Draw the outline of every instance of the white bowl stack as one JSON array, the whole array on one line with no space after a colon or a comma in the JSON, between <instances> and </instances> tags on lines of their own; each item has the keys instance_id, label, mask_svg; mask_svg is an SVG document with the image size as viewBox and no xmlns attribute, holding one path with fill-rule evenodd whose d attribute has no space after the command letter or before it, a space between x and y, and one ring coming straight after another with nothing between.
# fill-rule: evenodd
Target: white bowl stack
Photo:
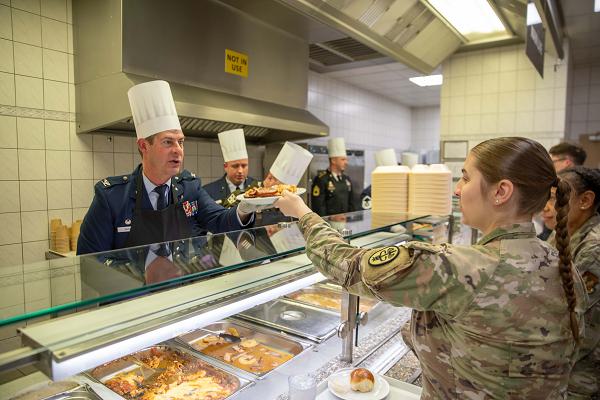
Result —
<instances>
[{"instance_id":1,"label":"white bowl stack","mask_svg":"<svg viewBox=\"0 0 600 400\"><path fill-rule=\"evenodd\" d=\"M378 213L395 214L406 213L408 210L408 189L410 168L403 166L379 166L373 171L371 176L372 192L372 213Z\"/></svg>"},{"instance_id":2,"label":"white bowl stack","mask_svg":"<svg viewBox=\"0 0 600 400\"><path fill-rule=\"evenodd\" d=\"M408 209L411 214L447 215L451 213L452 207L452 175L450 170L444 164L433 164L429 166L421 164L417 164L412 169L409 177L408 192Z\"/></svg>"}]
</instances>

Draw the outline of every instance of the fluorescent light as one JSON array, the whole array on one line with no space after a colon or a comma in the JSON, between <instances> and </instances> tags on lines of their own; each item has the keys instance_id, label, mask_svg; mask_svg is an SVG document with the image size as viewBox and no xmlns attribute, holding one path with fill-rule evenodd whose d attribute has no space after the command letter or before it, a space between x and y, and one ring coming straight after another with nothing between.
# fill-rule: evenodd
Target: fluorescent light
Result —
<instances>
[{"instance_id":1,"label":"fluorescent light","mask_svg":"<svg viewBox=\"0 0 600 400\"><path fill-rule=\"evenodd\" d=\"M528 26L541 23L541 18L534 3L530 2L527 6L526 21L526 25ZM596 0L597 4L600 0Z\"/></svg>"},{"instance_id":2,"label":"fluorescent light","mask_svg":"<svg viewBox=\"0 0 600 400\"><path fill-rule=\"evenodd\" d=\"M438 75L434 75L415 77L409 78L409 80L419 86L423 87L428 86L432 86L441 85L443 82L443 76L440 74L436 74Z\"/></svg>"},{"instance_id":3,"label":"fluorescent light","mask_svg":"<svg viewBox=\"0 0 600 400\"><path fill-rule=\"evenodd\" d=\"M434 8L458 31L470 41L496 33L507 33L504 25L490 5L487 0L428 0L428 3Z\"/></svg>"},{"instance_id":4,"label":"fluorescent light","mask_svg":"<svg viewBox=\"0 0 600 400\"><path fill-rule=\"evenodd\" d=\"M600 0L595 0L594 7L594 11L596 12L600 12Z\"/></svg>"}]
</instances>

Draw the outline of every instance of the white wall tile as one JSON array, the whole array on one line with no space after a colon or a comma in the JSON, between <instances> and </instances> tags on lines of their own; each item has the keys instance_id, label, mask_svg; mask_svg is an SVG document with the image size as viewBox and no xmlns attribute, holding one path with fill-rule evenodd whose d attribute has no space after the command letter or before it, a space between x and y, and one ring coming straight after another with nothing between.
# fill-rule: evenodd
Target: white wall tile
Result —
<instances>
[{"instance_id":1,"label":"white wall tile","mask_svg":"<svg viewBox=\"0 0 600 400\"><path fill-rule=\"evenodd\" d=\"M71 175L72 179L93 179L93 153L89 152L71 151Z\"/></svg>"},{"instance_id":2,"label":"white wall tile","mask_svg":"<svg viewBox=\"0 0 600 400\"><path fill-rule=\"evenodd\" d=\"M499 92L503 92L516 91L517 71L501 71L499 74Z\"/></svg>"},{"instance_id":3,"label":"white wall tile","mask_svg":"<svg viewBox=\"0 0 600 400\"><path fill-rule=\"evenodd\" d=\"M113 139L114 153L133 153L133 148L134 138L125 136L114 136ZM187 145L187 139L186 141L186 147Z\"/></svg>"},{"instance_id":4,"label":"white wall tile","mask_svg":"<svg viewBox=\"0 0 600 400\"><path fill-rule=\"evenodd\" d=\"M536 111L534 114L534 132L548 132L552 131L553 127L553 111Z\"/></svg>"},{"instance_id":5,"label":"white wall tile","mask_svg":"<svg viewBox=\"0 0 600 400\"><path fill-rule=\"evenodd\" d=\"M481 94L482 92L482 76L480 75L470 75L472 76L467 76L466 85L466 94L469 95L474 95Z\"/></svg>"},{"instance_id":6,"label":"white wall tile","mask_svg":"<svg viewBox=\"0 0 600 400\"><path fill-rule=\"evenodd\" d=\"M113 152L113 137L108 135L98 134L93 134L93 152Z\"/></svg>"},{"instance_id":7,"label":"white wall tile","mask_svg":"<svg viewBox=\"0 0 600 400\"><path fill-rule=\"evenodd\" d=\"M482 73L489 73L498 72L500 69L500 58L497 52L488 52L483 54L482 61Z\"/></svg>"},{"instance_id":8,"label":"white wall tile","mask_svg":"<svg viewBox=\"0 0 600 400\"><path fill-rule=\"evenodd\" d=\"M109 176L114 176L114 158L113 153L95 152L93 154L94 176L95 179L101 179L105 178Z\"/></svg>"},{"instance_id":9,"label":"white wall tile","mask_svg":"<svg viewBox=\"0 0 600 400\"><path fill-rule=\"evenodd\" d=\"M554 93L553 89L541 89L537 90L536 89L535 108L536 111L548 110L552 110L554 106Z\"/></svg>"},{"instance_id":10,"label":"white wall tile","mask_svg":"<svg viewBox=\"0 0 600 400\"><path fill-rule=\"evenodd\" d=\"M451 81L450 90L451 88L450 95L451 96L464 96L466 92L466 79L463 75L462 77L453 77Z\"/></svg>"},{"instance_id":11,"label":"white wall tile","mask_svg":"<svg viewBox=\"0 0 600 400\"><path fill-rule=\"evenodd\" d=\"M26 273L30 273L36 271L44 271L49 269L49 263L45 259L45 253L49 248L49 242L45 240L39 241L34 241L23 243L23 257L25 265L25 269Z\"/></svg>"},{"instance_id":12,"label":"white wall tile","mask_svg":"<svg viewBox=\"0 0 600 400\"><path fill-rule=\"evenodd\" d=\"M52 81L48 80L44 80L44 105L45 109L50 110L69 112L69 102L68 83Z\"/></svg>"},{"instance_id":13,"label":"white wall tile","mask_svg":"<svg viewBox=\"0 0 600 400\"><path fill-rule=\"evenodd\" d=\"M11 39L12 41L12 23L11 10L9 6L0 5L0 38Z\"/></svg>"},{"instance_id":14,"label":"white wall tile","mask_svg":"<svg viewBox=\"0 0 600 400\"><path fill-rule=\"evenodd\" d=\"M21 216L22 236L23 242L27 242L48 240L48 218L47 211L33 211L31 212L21 212Z\"/></svg>"},{"instance_id":15,"label":"white wall tile","mask_svg":"<svg viewBox=\"0 0 600 400\"><path fill-rule=\"evenodd\" d=\"M14 60L15 74L41 78L43 74L42 57L42 49L40 47L22 43L14 42Z\"/></svg>"},{"instance_id":16,"label":"white wall tile","mask_svg":"<svg viewBox=\"0 0 600 400\"><path fill-rule=\"evenodd\" d=\"M516 52L512 49L508 49L500 52L500 71L512 71L517 69L517 59Z\"/></svg>"},{"instance_id":17,"label":"white wall tile","mask_svg":"<svg viewBox=\"0 0 600 400\"><path fill-rule=\"evenodd\" d=\"M16 148L18 145L16 125L16 117L6 116L0 115L0 148Z\"/></svg>"},{"instance_id":18,"label":"white wall tile","mask_svg":"<svg viewBox=\"0 0 600 400\"><path fill-rule=\"evenodd\" d=\"M69 209L72 207L71 180L55 180L53 181L47 181L47 189L48 197L47 195L48 208L49 210L56 209Z\"/></svg>"},{"instance_id":19,"label":"white wall tile","mask_svg":"<svg viewBox=\"0 0 600 400\"><path fill-rule=\"evenodd\" d=\"M13 267L22 264L22 244L12 244L10 245L6 245L0 246L0 271L6 271L10 268L7 267Z\"/></svg>"},{"instance_id":20,"label":"white wall tile","mask_svg":"<svg viewBox=\"0 0 600 400\"><path fill-rule=\"evenodd\" d=\"M68 52L68 47L67 24L65 23L42 17L41 27L42 39L42 47L50 49L64 52Z\"/></svg>"},{"instance_id":21,"label":"white wall tile","mask_svg":"<svg viewBox=\"0 0 600 400\"><path fill-rule=\"evenodd\" d=\"M47 49L43 49L43 75L44 79L66 82L69 82L69 77L68 54L61 52Z\"/></svg>"},{"instance_id":22,"label":"white wall tile","mask_svg":"<svg viewBox=\"0 0 600 400\"><path fill-rule=\"evenodd\" d=\"M73 210L70 208L66 209L48 209L48 220L51 221L54 219L61 219L62 223L69 226L73 223L73 214L72 216ZM71 185L71 181L68 181L69 186ZM59 181L49 181L53 183ZM69 193L71 193L71 188L69 188ZM71 200L69 198L69 204L71 204Z\"/></svg>"},{"instance_id":23,"label":"white wall tile","mask_svg":"<svg viewBox=\"0 0 600 400\"><path fill-rule=\"evenodd\" d=\"M40 279L30 280L24 284L25 294L25 302L28 303L40 300L50 300L51 296L50 287L50 279L46 278L44 279Z\"/></svg>"},{"instance_id":24,"label":"white wall tile","mask_svg":"<svg viewBox=\"0 0 600 400\"><path fill-rule=\"evenodd\" d=\"M535 102L535 98L536 96L535 91L531 90L532 91L520 91L516 93L516 108L520 111L530 111L534 110Z\"/></svg>"},{"instance_id":25,"label":"white wall tile","mask_svg":"<svg viewBox=\"0 0 600 400\"><path fill-rule=\"evenodd\" d=\"M466 96L465 101L465 114L469 115L470 114L480 114L481 112L482 100L482 96L480 95L472 95L470 96Z\"/></svg>"},{"instance_id":26,"label":"white wall tile","mask_svg":"<svg viewBox=\"0 0 600 400\"><path fill-rule=\"evenodd\" d=\"M476 114L474 115L467 115L465 118L465 134L477 134L481 129L481 119L480 115Z\"/></svg>"},{"instance_id":27,"label":"white wall tile","mask_svg":"<svg viewBox=\"0 0 600 400\"><path fill-rule=\"evenodd\" d=\"M498 134L502 135L506 135L513 134L515 130L515 112L501 112L498 114L498 118L497 122L498 126L497 130Z\"/></svg>"},{"instance_id":28,"label":"white wall tile","mask_svg":"<svg viewBox=\"0 0 600 400\"><path fill-rule=\"evenodd\" d=\"M74 113L76 113L76 92L75 85L73 84L69 84L68 86L69 106L69 112Z\"/></svg>"},{"instance_id":29,"label":"white wall tile","mask_svg":"<svg viewBox=\"0 0 600 400\"><path fill-rule=\"evenodd\" d=\"M521 91L526 90L535 90L535 76L536 72L530 68L525 70L521 70L517 71L517 90Z\"/></svg>"},{"instance_id":30,"label":"white wall tile","mask_svg":"<svg viewBox=\"0 0 600 400\"><path fill-rule=\"evenodd\" d=\"M74 83L74 69L75 59L73 55L68 53L67 57L68 71L68 82L70 83Z\"/></svg>"},{"instance_id":31,"label":"white wall tile","mask_svg":"<svg viewBox=\"0 0 600 400\"><path fill-rule=\"evenodd\" d=\"M0 149L0 180L17 180L19 176L18 163L18 156L17 149Z\"/></svg>"},{"instance_id":32,"label":"white wall tile","mask_svg":"<svg viewBox=\"0 0 600 400\"><path fill-rule=\"evenodd\" d=\"M90 203L91 205L91 200L89 204L88 204L84 207L73 208L73 220L83 220L88 210Z\"/></svg>"},{"instance_id":33,"label":"white wall tile","mask_svg":"<svg viewBox=\"0 0 600 400\"><path fill-rule=\"evenodd\" d=\"M0 181L0 213L13 212L20 212L19 189L19 181Z\"/></svg>"},{"instance_id":34,"label":"white wall tile","mask_svg":"<svg viewBox=\"0 0 600 400\"><path fill-rule=\"evenodd\" d=\"M47 210L47 204L46 181L20 181L20 204L22 212L31 211Z\"/></svg>"},{"instance_id":35,"label":"white wall tile","mask_svg":"<svg viewBox=\"0 0 600 400\"><path fill-rule=\"evenodd\" d=\"M73 25L68 23L67 28L67 50L69 54L74 54L75 52L74 44L74 40Z\"/></svg>"},{"instance_id":36,"label":"white wall tile","mask_svg":"<svg viewBox=\"0 0 600 400\"><path fill-rule=\"evenodd\" d=\"M511 112L516 112L516 92L503 92L499 93L498 102L498 110L500 113Z\"/></svg>"},{"instance_id":37,"label":"white wall tile","mask_svg":"<svg viewBox=\"0 0 600 400\"><path fill-rule=\"evenodd\" d=\"M91 180L72 180L72 200L73 208L89 208L93 198L94 192L94 187L95 181ZM75 217L75 210L74 212L74 219Z\"/></svg>"},{"instance_id":38,"label":"white wall tile","mask_svg":"<svg viewBox=\"0 0 600 400\"><path fill-rule=\"evenodd\" d=\"M21 239L21 228L20 213L2 213L0 216L0 226L4 227L0 231L0 245L15 244L15 243L20 244L22 240Z\"/></svg>"},{"instance_id":39,"label":"white wall tile","mask_svg":"<svg viewBox=\"0 0 600 400\"><path fill-rule=\"evenodd\" d=\"M527 135L525 134L533 131L534 121L534 115L530 110L525 112L517 112L515 120L515 130L517 135Z\"/></svg>"},{"instance_id":40,"label":"white wall tile","mask_svg":"<svg viewBox=\"0 0 600 400\"><path fill-rule=\"evenodd\" d=\"M574 104L571 109L571 121L579 122L583 122L587 121L588 117L588 104Z\"/></svg>"},{"instance_id":41,"label":"white wall tile","mask_svg":"<svg viewBox=\"0 0 600 400\"><path fill-rule=\"evenodd\" d=\"M13 42L9 40L4 39L0 39L0 71L4 72L13 73L14 71L14 61Z\"/></svg>"},{"instance_id":42,"label":"white wall tile","mask_svg":"<svg viewBox=\"0 0 600 400\"><path fill-rule=\"evenodd\" d=\"M9 73L0 72L0 104L4 105L8 105L15 106L15 77L13 74Z\"/></svg>"},{"instance_id":43,"label":"white wall tile","mask_svg":"<svg viewBox=\"0 0 600 400\"><path fill-rule=\"evenodd\" d=\"M133 153L114 153L114 161L115 175L121 175L130 174L132 170L131 166L133 162ZM187 164L188 157L186 157L185 161Z\"/></svg>"},{"instance_id":44,"label":"white wall tile","mask_svg":"<svg viewBox=\"0 0 600 400\"><path fill-rule=\"evenodd\" d=\"M26 118L17 117L16 121L18 137L18 147L24 149L45 149L44 126L44 122L42 119Z\"/></svg>"},{"instance_id":45,"label":"white wall tile","mask_svg":"<svg viewBox=\"0 0 600 400\"><path fill-rule=\"evenodd\" d=\"M46 149L53 150L69 150L70 146L69 139L69 123L65 121L44 120L45 130L45 137Z\"/></svg>"},{"instance_id":46,"label":"white wall tile","mask_svg":"<svg viewBox=\"0 0 600 400\"><path fill-rule=\"evenodd\" d=\"M489 94L482 94L481 112L484 113L494 113L498 112L498 101L499 94L497 93L493 93Z\"/></svg>"},{"instance_id":47,"label":"white wall tile","mask_svg":"<svg viewBox=\"0 0 600 400\"><path fill-rule=\"evenodd\" d=\"M498 130L498 116L497 112L492 114L481 114L481 132L485 134L496 134Z\"/></svg>"},{"instance_id":48,"label":"white wall tile","mask_svg":"<svg viewBox=\"0 0 600 400\"><path fill-rule=\"evenodd\" d=\"M45 180L46 178L45 150L40 150L18 149L19 169L19 180Z\"/></svg>"},{"instance_id":49,"label":"white wall tile","mask_svg":"<svg viewBox=\"0 0 600 400\"><path fill-rule=\"evenodd\" d=\"M18 9L30 12L36 14L40 15L40 0L12 0L11 3L12 7Z\"/></svg>"},{"instance_id":50,"label":"white wall tile","mask_svg":"<svg viewBox=\"0 0 600 400\"><path fill-rule=\"evenodd\" d=\"M93 135L89 134L76 134L76 128L75 123L70 123L69 126L70 142L70 146L71 150L80 151L92 151L93 145Z\"/></svg>"},{"instance_id":51,"label":"white wall tile","mask_svg":"<svg viewBox=\"0 0 600 400\"><path fill-rule=\"evenodd\" d=\"M44 95L42 79L17 75L15 75L16 99L16 105L20 107L25 107L29 108L42 109L44 108L43 95Z\"/></svg>"},{"instance_id":52,"label":"white wall tile","mask_svg":"<svg viewBox=\"0 0 600 400\"><path fill-rule=\"evenodd\" d=\"M48 180L63 179L70 179L71 177L70 170L71 172L70 163L70 152L62 150L46 150L46 160L47 178Z\"/></svg>"},{"instance_id":53,"label":"white wall tile","mask_svg":"<svg viewBox=\"0 0 600 400\"><path fill-rule=\"evenodd\" d=\"M67 0L43 0L41 3L41 15L49 18L65 22L67 22Z\"/></svg>"},{"instance_id":54,"label":"white wall tile","mask_svg":"<svg viewBox=\"0 0 600 400\"><path fill-rule=\"evenodd\" d=\"M41 39L41 31L40 16L29 12L23 11L13 8L12 13L13 39L16 42L25 43L36 46L41 46L42 42Z\"/></svg>"},{"instance_id":55,"label":"white wall tile","mask_svg":"<svg viewBox=\"0 0 600 400\"><path fill-rule=\"evenodd\" d=\"M553 129L555 131L559 131L557 132L564 131L566 128L566 111L562 109L562 113L561 110L555 110L554 114Z\"/></svg>"}]
</instances>

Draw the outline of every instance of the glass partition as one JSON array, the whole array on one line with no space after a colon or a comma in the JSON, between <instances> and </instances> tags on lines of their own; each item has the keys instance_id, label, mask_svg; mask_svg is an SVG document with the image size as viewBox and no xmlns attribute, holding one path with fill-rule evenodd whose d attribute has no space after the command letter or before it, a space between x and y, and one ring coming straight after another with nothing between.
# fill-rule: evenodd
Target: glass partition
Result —
<instances>
[{"instance_id":1,"label":"glass partition","mask_svg":"<svg viewBox=\"0 0 600 400\"><path fill-rule=\"evenodd\" d=\"M2 284L4 295L0 297L0 326L8 325L79 310L91 306L111 303L184 284L267 262L304 250L305 241L296 223L273 225L222 234L214 234L177 241L123 249L75 257L61 258L36 263L3 268ZM394 231L394 227L424 216L404 214L382 215L373 214L369 211L358 211L324 218L337 230L348 229L352 232L345 236L351 239L382 231Z\"/></svg>"}]
</instances>

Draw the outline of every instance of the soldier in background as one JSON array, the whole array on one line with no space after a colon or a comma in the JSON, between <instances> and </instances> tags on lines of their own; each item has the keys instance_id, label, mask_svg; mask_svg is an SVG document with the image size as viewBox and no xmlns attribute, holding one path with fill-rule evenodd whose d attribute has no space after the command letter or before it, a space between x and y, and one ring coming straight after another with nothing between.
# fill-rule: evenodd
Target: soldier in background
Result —
<instances>
[{"instance_id":1,"label":"soldier in background","mask_svg":"<svg viewBox=\"0 0 600 400\"><path fill-rule=\"evenodd\" d=\"M361 249L350 245L321 218L311 211L298 196L288 193L275 203L283 213L300 219L299 226L306 240L306 254L321 273L354 294L376 297L393 305L413 308L411 340L422 367L423 388L421 399L502 399L565 399L569 374L578 350L586 297L582 279L571 267L567 218L570 186L558 178L547 151L538 143L530 139L513 137L487 140L473 147L464 163L463 175L454 192L459 197L464 223L482 231L485 236L474 246L462 246L449 244L435 245L419 242L373 249ZM559 216L557 228L558 252L547 243L537 239L530 218L544 206L552 187L557 187L557 207Z\"/></svg>"},{"instance_id":2,"label":"soldier in background","mask_svg":"<svg viewBox=\"0 0 600 400\"><path fill-rule=\"evenodd\" d=\"M387 149L381 150L375 153L376 167L383 166L394 166L398 165L395 151L392 147ZM371 203L372 199L371 194L371 185L367 186L361 194L361 209L366 210L371 209L372 205Z\"/></svg>"},{"instance_id":3,"label":"soldier in background","mask_svg":"<svg viewBox=\"0 0 600 400\"><path fill-rule=\"evenodd\" d=\"M250 187L257 185L259 183L253 178L248 176L248 170L249 166L248 157L243 130L241 129L236 129L219 133L218 136L224 160L224 167L225 173L222 178L208 184L203 187L210 196L219 204L226 208L230 208L238 204L236 197Z\"/></svg>"},{"instance_id":4,"label":"soldier in background","mask_svg":"<svg viewBox=\"0 0 600 400\"><path fill-rule=\"evenodd\" d=\"M311 191L311 205L314 212L321 216L324 216L349 212L355 210L352 199L352 184L349 177L343 173L348 163L344 139L342 138L333 138L328 141L329 167L326 171L320 171L314 179Z\"/></svg>"}]
</instances>

